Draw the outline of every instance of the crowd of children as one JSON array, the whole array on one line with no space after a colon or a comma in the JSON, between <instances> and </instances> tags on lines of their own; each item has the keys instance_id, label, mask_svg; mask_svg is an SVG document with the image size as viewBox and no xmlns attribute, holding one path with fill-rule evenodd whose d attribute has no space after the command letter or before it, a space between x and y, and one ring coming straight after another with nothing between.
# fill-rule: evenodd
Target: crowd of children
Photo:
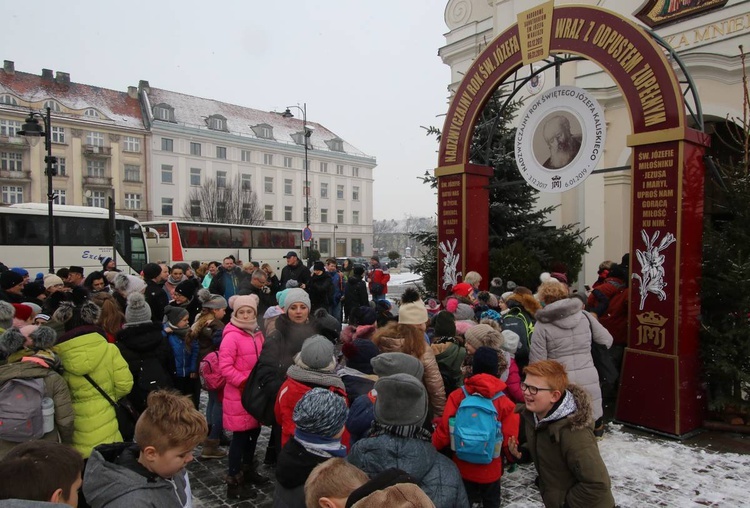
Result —
<instances>
[{"instance_id":1,"label":"crowd of children","mask_svg":"<svg viewBox=\"0 0 750 508\"><path fill-rule=\"evenodd\" d=\"M202 460L227 458L226 495L231 501L251 498L253 487L274 481L273 507L415 506L458 507L500 507L503 470L516 462L533 461L539 475L538 486L546 506L614 506L607 470L598 452L594 420L601 417L601 392L590 352L585 357L585 341L611 345L612 337L569 291L564 281L551 277L540 285L536 296L527 288L492 285L493 293L479 291L481 277L471 271L444 301L424 301L414 289L405 291L398 306L386 300L388 273L373 259L367 275L361 266L340 273L333 262L302 269L293 251L280 281L268 270L250 268L246 285L233 261L215 265L207 288L189 265L163 269L148 265L143 279L109 271L101 290L73 287L59 290L51 317L24 303L0 301L0 457L0 498L100 507L191 506L190 480L185 468L199 446ZM273 429L263 461L275 467L275 478L266 478L257 470L256 448L262 425ZM106 331L96 293L110 292L122 322ZM38 464L33 457L46 452L63 458L65 474L54 477L52 465ZM43 482L20 489L19 474L36 471ZM328 277L341 290L338 299L327 297L335 291L321 279ZM198 410L202 388L208 393L205 415ZM32 402L14 407L6 401L21 395ZM0 275L3 292L19 277ZM129 418L134 426L132 437L125 432ZM156 284L164 294L148 291Z\"/></svg>"}]
</instances>

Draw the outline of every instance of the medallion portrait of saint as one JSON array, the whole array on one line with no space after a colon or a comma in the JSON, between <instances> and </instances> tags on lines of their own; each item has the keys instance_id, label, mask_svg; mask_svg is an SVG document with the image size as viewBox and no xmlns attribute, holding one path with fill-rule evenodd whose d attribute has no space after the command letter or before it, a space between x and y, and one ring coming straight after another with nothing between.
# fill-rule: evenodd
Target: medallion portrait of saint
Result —
<instances>
[{"instance_id":1,"label":"medallion portrait of saint","mask_svg":"<svg viewBox=\"0 0 750 508\"><path fill-rule=\"evenodd\" d=\"M543 121L535 134L535 138L539 137L540 132L543 139L543 144L538 141L534 142L537 158L543 167L552 170L562 169L575 159L581 147L581 124L570 114L554 114ZM547 150L538 148L543 145Z\"/></svg>"}]
</instances>

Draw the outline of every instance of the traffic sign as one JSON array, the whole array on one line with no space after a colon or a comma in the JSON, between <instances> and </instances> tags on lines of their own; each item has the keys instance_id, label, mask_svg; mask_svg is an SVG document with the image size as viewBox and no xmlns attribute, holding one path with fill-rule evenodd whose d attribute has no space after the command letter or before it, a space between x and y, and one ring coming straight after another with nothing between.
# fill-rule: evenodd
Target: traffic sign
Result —
<instances>
[{"instance_id":1,"label":"traffic sign","mask_svg":"<svg viewBox=\"0 0 750 508\"><path fill-rule=\"evenodd\" d=\"M312 239L312 230L308 227L304 227L302 235L303 241L308 242Z\"/></svg>"}]
</instances>

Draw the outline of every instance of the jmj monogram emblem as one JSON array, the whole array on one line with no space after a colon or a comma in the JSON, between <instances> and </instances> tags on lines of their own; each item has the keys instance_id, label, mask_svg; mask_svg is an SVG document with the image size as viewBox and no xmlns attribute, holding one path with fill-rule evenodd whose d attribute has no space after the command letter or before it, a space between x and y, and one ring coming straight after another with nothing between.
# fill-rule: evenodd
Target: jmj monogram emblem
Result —
<instances>
[{"instance_id":1,"label":"jmj monogram emblem","mask_svg":"<svg viewBox=\"0 0 750 508\"><path fill-rule=\"evenodd\" d=\"M666 332L664 325L669 319L655 312L647 312L641 314L635 315L640 324L637 329L638 333L638 341L636 346L652 343L660 350L663 350L666 344L665 340L666 336Z\"/></svg>"}]
</instances>

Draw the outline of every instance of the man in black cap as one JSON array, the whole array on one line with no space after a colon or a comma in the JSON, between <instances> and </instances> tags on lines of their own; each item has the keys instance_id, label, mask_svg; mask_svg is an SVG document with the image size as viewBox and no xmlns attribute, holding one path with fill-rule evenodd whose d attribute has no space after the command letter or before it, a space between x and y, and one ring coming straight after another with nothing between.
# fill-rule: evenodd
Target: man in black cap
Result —
<instances>
[{"instance_id":1,"label":"man in black cap","mask_svg":"<svg viewBox=\"0 0 750 508\"><path fill-rule=\"evenodd\" d=\"M313 268L313 273L309 280L307 290L310 296L312 311L322 308L328 310L333 303L334 289L331 276L325 269L323 261L315 261Z\"/></svg>"},{"instance_id":2,"label":"man in black cap","mask_svg":"<svg viewBox=\"0 0 750 508\"><path fill-rule=\"evenodd\" d=\"M288 264L282 269L280 282L282 290L286 288L286 283L290 280L294 280L298 282L298 288L306 289L308 283L310 278L310 271L299 259L297 253L293 251L289 251L284 257Z\"/></svg>"},{"instance_id":3,"label":"man in black cap","mask_svg":"<svg viewBox=\"0 0 750 508\"><path fill-rule=\"evenodd\" d=\"M164 309L167 305L169 300L167 294L164 290L162 284L166 278L161 266L155 263L147 263L143 269L143 278L146 283L145 298L151 310L151 319L156 323L161 324L164 316Z\"/></svg>"},{"instance_id":4,"label":"man in black cap","mask_svg":"<svg viewBox=\"0 0 750 508\"><path fill-rule=\"evenodd\" d=\"M25 300L22 293L24 285L24 281L23 276L11 270L9 270L0 274L0 300L10 303L21 303Z\"/></svg>"},{"instance_id":5,"label":"man in black cap","mask_svg":"<svg viewBox=\"0 0 750 508\"><path fill-rule=\"evenodd\" d=\"M83 267L77 266L71 266L68 270L69 273L66 282L68 286L73 287L82 286L84 282L84 271Z\"/></svg>"}]
</instances>

